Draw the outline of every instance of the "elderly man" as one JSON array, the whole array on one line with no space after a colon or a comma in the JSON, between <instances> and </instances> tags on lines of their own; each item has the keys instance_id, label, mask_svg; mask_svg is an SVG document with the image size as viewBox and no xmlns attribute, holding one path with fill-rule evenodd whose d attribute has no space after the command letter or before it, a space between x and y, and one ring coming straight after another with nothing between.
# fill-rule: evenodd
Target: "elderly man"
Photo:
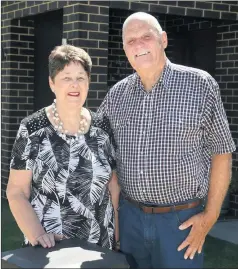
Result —
<instances>
[{"instance_id":1,"label":"elderly man","mask_svg":"<svg viewBox=\"0 0 238 269\"><path fill-rule=\"evenodd\" d=\"M140 12L133 14L126 19L123 26L123 44L126 55L131 65L136 72L118 83L110 90L98 111L98 123L104 126L107 131L112 131L116 147L117 170L121 189L121 196L119 209L121 250L125 253L133 256L139 268L201 268L203 263L203 245L207 234L218 218L223 200L230 182L231 172L231 154L235 149L222 103L217 83L207 72L200 70L171 63L166 57L165 50L167 46L167 35L162 29L156 18L146 13ZM203 209L202 201L206 196L208 201Z\"/></svg>"}]
</instances>

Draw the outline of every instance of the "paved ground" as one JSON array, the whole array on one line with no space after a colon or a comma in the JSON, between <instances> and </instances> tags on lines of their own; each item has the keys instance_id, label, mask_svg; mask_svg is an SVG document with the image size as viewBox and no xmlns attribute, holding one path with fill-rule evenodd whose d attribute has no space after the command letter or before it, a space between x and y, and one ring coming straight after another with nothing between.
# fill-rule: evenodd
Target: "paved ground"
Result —
<instances>
[{"instance_id":1,"label":"paved ground","mask_svg":"<svg viewBox=\"0 0 238 269\"><path fill-rule=\"evenodd\" d=\"M209 235L215 237L238 245L238 220L227 220L223 221L218 221L214 226L209 233Z\"/></svg>"}]
</instances>

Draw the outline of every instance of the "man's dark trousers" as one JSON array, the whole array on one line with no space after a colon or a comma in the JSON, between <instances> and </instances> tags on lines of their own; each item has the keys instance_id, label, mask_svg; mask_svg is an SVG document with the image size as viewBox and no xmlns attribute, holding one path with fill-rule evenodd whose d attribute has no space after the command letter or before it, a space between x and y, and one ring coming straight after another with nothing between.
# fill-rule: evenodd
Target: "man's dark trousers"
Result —
<instances>
[{"instance_id":1,"label":"man's dark trousers","mask_svg":"<svg viewBox=\"0 0 238 269\"><path fill-rule=\"evenodd\" d=\"M185 249L178 252L177 249L179 246L189 234L191 227L184 230L179 230L179 225L194 215L200 213L203 209L202 205L189 209L174 211L167 213L159 213L155 214L145 213L139 208L130 202L126 200L121 195L119 210L120 247L122 252L128 255L128 261L133 269L136 268L203 268L203 252L194 256L193 260L188 259L184 260ZM136 259L136 264L131 256L131 254Z\"/></svg>"}]
</instances>

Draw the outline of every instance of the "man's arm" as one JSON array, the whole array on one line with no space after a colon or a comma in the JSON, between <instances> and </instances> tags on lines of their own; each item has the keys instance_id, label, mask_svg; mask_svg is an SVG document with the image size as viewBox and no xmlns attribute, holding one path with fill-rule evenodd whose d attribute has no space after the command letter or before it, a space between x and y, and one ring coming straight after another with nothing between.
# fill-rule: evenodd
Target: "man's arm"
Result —
<instances>
[{"instance_id":1,"label":"man's arm","mask_svg":"<svg viewBox=\"0 0 238 269\"><path fill-rule=\"evenodd\" d=\"M221 207L229 185L231 176L231 154L236 148L230 132L229 125L221 98L218 84L211 76L207 76L205 83L205 89L207 94L204 108L202 128L204 131L204 146L208 149L212 156L210 171L208 198L205 211L192 217L183 223L179 228L180 230L186 229L191 226L191 230L188 236L178 248L179 251L187 247L184 257L192 259L197 251L200 253L204 244L206 236L219 217Z\"/></svg>"},{"instance_id":2,"label":"man's arm","mask_svg":"<svg viewBox=\"0 0 238 269\"><path fill-rule=\"evenodd\" d=\"M205 213L209 216L213 217L217 219L219 216L223 201L227 192L230 182L231 177L232 159L232 154L230 153L226 153L228 154L224 154L214 155L212 159L210 178L210 182L208 195L207 202L205 209Z\"/></svg>"},{"instance_id":3,"label":"man's arm","mask_svg":"<svg viewBox=\"0 0 238 269\"><path fill-rule=\"evenodd\" d=\"M192 226L189 236L185 239L181 245L179 246L178 251L182 250L183 248L188 247L183 258L187 259L188 257L192 260L196 252L201 253L205 238L208 233L217 220L219 216L222 204L228 188L229 186L231 175L231 168L232 158L230 153L226 154L214 155L212 159L212 163L210 177L210 182L207 203L204 212L201 213L194 216L187 221L180 225L179 229L183 230L188 228L188 227Z\"/></svg>"}]
</instances>

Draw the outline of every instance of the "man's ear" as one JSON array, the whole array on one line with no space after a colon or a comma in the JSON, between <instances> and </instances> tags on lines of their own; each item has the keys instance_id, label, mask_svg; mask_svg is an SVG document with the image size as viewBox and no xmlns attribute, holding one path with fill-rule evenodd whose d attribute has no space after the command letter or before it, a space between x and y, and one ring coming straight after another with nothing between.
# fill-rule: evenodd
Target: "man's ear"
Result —
<instances>
[{"instance_id":1,"label":"man's ear","mask_svg":"<svg viewBox=\"0 0 238 269\"><path fill-rule=\"evenodd\" d=\"M53 93L54 93L54 83L50 76L48 77L49 83L49 85Z\"/></svg>"},{"instance_id":2,"label":"man's ear","mask_svg":"<svg viewBox=\"0 0 238 269\"><path fill-rule=\"evenodd\" d=\"M163 31L161 36L163 48L166 49L168 45L168 41L167 34L165 31Z\"/></svg>"}]
</instances>

